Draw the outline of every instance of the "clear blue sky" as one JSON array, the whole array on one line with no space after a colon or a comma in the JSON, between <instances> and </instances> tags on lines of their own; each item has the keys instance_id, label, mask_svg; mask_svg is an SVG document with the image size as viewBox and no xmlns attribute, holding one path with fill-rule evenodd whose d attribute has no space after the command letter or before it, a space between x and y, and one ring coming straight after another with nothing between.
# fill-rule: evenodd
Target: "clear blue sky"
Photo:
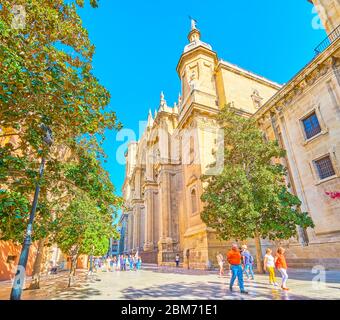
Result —
<instances>
[{"instance_id":1,"label":"clear blue sky","mask_svg":"<svg viewBox=\"0 0 340 320\"><path fill-rule=\"evenodd\" d=\"M202 40L209 43L221 58L279 83L285 83L313 57L313 48L326 37L325 30L316 30L312 28L312 21L316 14L312 12L312 5L306 0L291 0L281 1L259 0L234 1L226 0L216 0L209 6L207 1L199 0L145 1L133 0L125 1L101 0L98 9L93 9L88 6L79 10L85 27L89 30L90 37L96 48L94 63L94 73L111 93L112 97L110 107L115 110L119 119L125 127L134 130L137 134L139 121L146 120L149 107L153 110L158 107L160 90L164 90L166 99L169 105L176 101L180 88L179 80L175 69L179 58L187 41L190 25L188 14L198 20L198 26L202 35ZM125 142L116 141L116 132L107 132L105 146L105 150L109 157L108 161L105 165L120 195L126 167L116 162L116 149Z\"/></svg>"}]
</instances>

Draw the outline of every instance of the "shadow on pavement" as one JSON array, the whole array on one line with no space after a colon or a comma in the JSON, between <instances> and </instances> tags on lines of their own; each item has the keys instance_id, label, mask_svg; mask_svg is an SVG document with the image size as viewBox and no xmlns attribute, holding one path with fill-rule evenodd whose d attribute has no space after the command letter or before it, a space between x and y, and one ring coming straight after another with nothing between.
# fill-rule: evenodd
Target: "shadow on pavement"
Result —
<instances>
[{"instance_id":1,"label":"shadow on pavement","mask_svg":"<svg viewBox=\"0 0 340 320\"><path fill-rule=\"evenodd\" d=\"M207 283L203 282L187 283L180 283L174 283L151 287L143 289L137 289L131 286L126 288L121 291L123 295L123 299L133 300L134 299L195 299L193 300L202 299L230 300L228 299L239 300L255 299L260 300L288 300L292 299L297 300L309 300L309 298L304 296L294 294L294 295L278 290L266 288L266 291L256 292L249 287L249 294L247 295L240 294L239 290L236 286L233 292L230 292L228 288L225 284L217 283Z\"/></svg>"},{"instance_id":2,"label":"shadow on pavement","mask_svg":"<svg viewBox=\"0 0 340 320\"><path fill-rule=\"evenodd\" d=\"M84 285L86 286L68 288L66 291L66 289L59 291L56 292L52 299L53 300L84 300L95 297L95 296L99 296L102 294L101 291L93 288L87 287L90 285Z\"/></svg>"},{"instance_id":3,"label":"shadow on pavement","mask_svg":"<svg viewBox=\"0 0 340 320\"><path fill-rule=\"evenodd\" d=\"M157 267L159 268L151 267L143 267L143 269L157 273L179 274L190 275L201 275L218 274L218 270L208 270L210 271L202 270L186 269L182 268L168 267ZM305 270L297 269L288 269L288 273L289 279L295 280L306 281L312 281L318 274L312 273L312 269L303 269ZM339 270L326 270L325 272L326 284L340 284ZM255 277L258 276L266 276L266 274L259 274L255 273ZM276 271L276 277L280 280L280 274ZM228 276L223 276L223 278L231 278Z\"/></svg>"}]
</instances>

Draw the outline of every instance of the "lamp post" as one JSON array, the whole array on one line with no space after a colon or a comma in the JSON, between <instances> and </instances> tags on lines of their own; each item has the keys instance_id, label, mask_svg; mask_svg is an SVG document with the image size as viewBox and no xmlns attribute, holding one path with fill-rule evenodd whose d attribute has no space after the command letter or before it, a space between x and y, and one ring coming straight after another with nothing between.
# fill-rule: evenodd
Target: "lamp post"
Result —
<instances>
[{"instance_id":1,"label":"lamp post","mask_svg":"<svg viewBox=\"0 0 340 320\"><path fill-rule=\"evenodd\" d=\"M20 300L22 292L25 279L26 269L27 262L31 243L31 237L33 224L37 206L38 202L38 198L40 190L40 183L43 175L45 164L45 158L43 155L41 161L38 180L36 184L35 192L31 210L29 220L27 227L23 245L21 252L17 269L16 273L12 287L10 299L13 300ZM44 124L41 124L41 128L44 132L43 142L49 147L52 145L53 141L52 133L51 129Z\"/></svg>"},{"instance_id":2,"label":"lamp post","mask_svg":"<svg viewBox=\"0 0 340 320\"><path fill-rule=\"evenodd\" d=\"M112 250L113 242L113 238L110 238L110 248L109 255L111 259L112 257Z\"/></svg>"},{"instance_id":3,"label":"lamp post","mask_svg":"<svg viewBox=\"0 0 340 320\"><path fill-rule=\"evenodd\" d=\"M92 248L90 258L89 274L90 275L94 274L93 273L93 259L94 249L94 245L92 245Z\"/></svg>"}]
</instances>

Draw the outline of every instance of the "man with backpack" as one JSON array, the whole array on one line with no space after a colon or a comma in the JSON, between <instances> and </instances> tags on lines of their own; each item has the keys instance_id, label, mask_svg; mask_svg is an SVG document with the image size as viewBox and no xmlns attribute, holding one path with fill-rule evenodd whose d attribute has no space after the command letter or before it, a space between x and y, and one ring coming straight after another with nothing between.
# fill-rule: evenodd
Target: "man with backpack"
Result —
<instances>
[{"instance_id":1,"label":"man with backpack","mask_svg":"<svg viewBox=\"0 0 340 320\"><path fill-rule=\"evenodd\" d=\"M244 270L245 273L247 277L248 280L250 275L252 280L254 280L254 276L253 267L254 259L250 252L248 250L246 245L242 245L242 254L241 252L243 262Z\"/></svg>"}]
</instances>

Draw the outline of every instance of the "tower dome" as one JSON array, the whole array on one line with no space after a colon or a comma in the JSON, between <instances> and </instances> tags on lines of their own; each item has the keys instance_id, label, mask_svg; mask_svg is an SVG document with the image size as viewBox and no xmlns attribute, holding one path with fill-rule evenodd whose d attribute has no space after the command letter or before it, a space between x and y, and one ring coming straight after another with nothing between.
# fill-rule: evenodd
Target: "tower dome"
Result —
<instances>
[{"instance_id":1,"label":"tower dome","mask_svg":"<svg viewBox=\"0 0 340 320\"><path fill-rule=\"evenodd\" d=\"M208 44L200 40L201 34L199 30L196 26L196 20L192 19L191 20L191 30L188 35L189 44L185 46L184 50L184 54L185 53L199 46L202 46L207 48L212 51L212 47Z\"/></svg>"}]
</instances>

